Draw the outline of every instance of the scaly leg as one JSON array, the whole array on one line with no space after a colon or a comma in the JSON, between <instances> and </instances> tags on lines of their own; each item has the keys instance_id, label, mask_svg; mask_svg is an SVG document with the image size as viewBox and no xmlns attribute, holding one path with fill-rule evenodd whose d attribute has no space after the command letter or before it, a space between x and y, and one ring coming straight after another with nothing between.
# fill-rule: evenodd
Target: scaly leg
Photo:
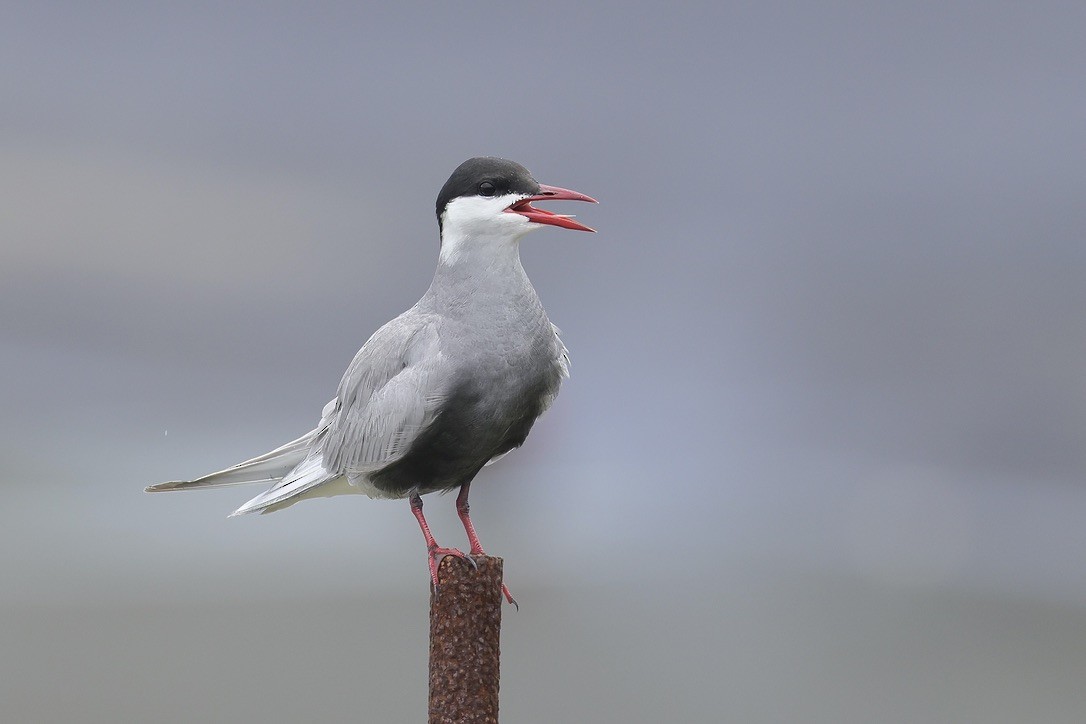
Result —
<instances>
[{"instance_id":1,"label":"scaly leg","mask_svg":"<svg viewBox=\"0 0 1086 724\"><path fill-rule=\"evenodd\" d=\"M452 548L443 548L438 546L423 515L423 503L421 497L415 493L410 496L410 504L412 512L418 521L426 541L428 553L428 563L435 594L438 588L438 566L442 557L450 555L465 559L475 567L478 567L473 560L458 549Z\"/></svg>"},{"instance_id":2,"label":"scaly leg","mask_svg":"<svg viewBox=\"0 0 1086 724\"><path fill-rule=\"evenodd\" d=\"M469 515L469 507L468 498L470 482L462 485L456 500L456 507L458 515L465 529L470 545L470 555L486 556ZM513 605L519 610L519 606L511 594L507 586L502 582L502 592L508 602Z\"/></svg>"}]
</instances>

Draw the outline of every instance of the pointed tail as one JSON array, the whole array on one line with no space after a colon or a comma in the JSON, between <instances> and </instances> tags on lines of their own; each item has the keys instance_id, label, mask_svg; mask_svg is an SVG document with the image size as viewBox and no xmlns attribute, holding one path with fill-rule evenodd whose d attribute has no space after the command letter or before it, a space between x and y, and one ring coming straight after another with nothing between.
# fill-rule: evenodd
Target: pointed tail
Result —
<instances>
[{"instance_id":1,"label":"pointed tail","mask_svg":"<svg viewBox=\"0 0 1086 724\"><path fill-rule=\"evenodd\" d=\"M344 477L334 473L329 473L324 467L319 455L304 460L289 472L271 488L248 501L228 516L233 517L253 512L268 513L287 507L300 500L308 497L330 495L345 492L353 492L347 485ZM326 489L325 483L340 482L339 486L333 485Z\"/></svg>"},{"instance_id":2,"label":"pointed tail","mask_svg":"<svg viewBox=\"0 0 1086 724\"><path fill-rule=\"evenodd\" d=\"M278 482L305 459L312 441L318 431L314 430L301 437L274 450L221 471L215 472L190 481L174 481L152 485L146 488L146 492L161 492L166 491L224 487L238 485L262 483L266 484Z\"/></svg>"}]
</instances>

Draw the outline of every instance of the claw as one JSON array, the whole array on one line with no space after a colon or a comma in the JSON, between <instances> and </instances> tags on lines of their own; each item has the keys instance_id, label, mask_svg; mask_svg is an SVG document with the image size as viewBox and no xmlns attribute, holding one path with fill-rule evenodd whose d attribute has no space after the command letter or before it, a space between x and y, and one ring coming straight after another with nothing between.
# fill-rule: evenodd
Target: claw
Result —
<instances>
[{"instance_id":1,"label":"claw","mask_svg":"<svg viewBox=\"0 0 1086 724\"><path fill-rule=\"evenodd\" d=\"M431 533L422 512L423 504L420 496L416 493L410 497L411 509L419 524L427 543L429 569L435 595L438 590L438 570L442 559L449 555L468 561L478 571L478 565L471 556L486 556L469 517L467 500L468 484L464 484L457 499L457 510L466 530L471 546L470 553L466 554L456 548L443 548L438 546ZM508 603L513 604L519 612L519 605L503 582L501 588L502 594Z\"/></svg>"},{"instance_id":2,"label":"claw","mask_svg":"<svg viewBox=\"0 0 1086 724\"><path fill-rule=\"evenodd\" d=\"M513 597L510 592L507 586L503 582L501 587L502 593L506 599L508 603L513 604L515 608L519 613L519 605Z\"/></svg>"},{"instance_id":3,"label":"claw","mask_svg":"<svg viewBox=\"0 0 1086 724\"><path fill-rule=\"evenodd\" d=\"M438 570L442 559L446 556L452 556L467 561L477 570L479 565L469 556L458 549L454 548L444 548L434 545L428 547L428 558L431 577L435 592L438 590Z\"/></svg>"},{"instance_id":4,"label":"claw","mask_svg":"<svg viewBox=\"0 0 1086 724\"><path fill-rule=\"evenodd\" d=\"M486 556L472 522L470 518L468 498L470 483L464 483L461 488L456 501L457 512L465 529L471 547L470 555ZM512 604L519 612L519 606L503 581L502 586L502 593L508 603Z\"/></svg>"}]
</instances>

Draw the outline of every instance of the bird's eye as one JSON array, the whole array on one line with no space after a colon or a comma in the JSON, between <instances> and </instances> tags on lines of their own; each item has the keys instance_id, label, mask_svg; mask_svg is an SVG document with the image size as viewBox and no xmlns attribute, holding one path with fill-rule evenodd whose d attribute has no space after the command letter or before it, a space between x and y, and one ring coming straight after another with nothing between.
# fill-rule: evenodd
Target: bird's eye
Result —
<instances>
[{"instance_id":1,"label":"bird's eye","mask_svg":"<svg viewBox=\"0 0 1086 724\"><path fill-rule=\"evenodd\" d=\"M478 189L480 195L487 197L492 196L496 193L496 189L493 183L488 181L480 182Z\"/></svg>"}]
</instances>

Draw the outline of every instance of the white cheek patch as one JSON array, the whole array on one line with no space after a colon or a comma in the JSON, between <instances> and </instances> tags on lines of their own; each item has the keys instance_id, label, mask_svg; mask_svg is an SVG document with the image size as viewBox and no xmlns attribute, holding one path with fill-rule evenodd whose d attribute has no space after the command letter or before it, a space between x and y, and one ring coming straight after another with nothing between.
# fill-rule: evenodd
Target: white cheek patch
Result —
<instances>
[{"instance_id":1,"label":"white cheek patch","mask_svg":"<svg viewBox=\"0 0 1086 724\"><path fill-rule=\"evenodd\" d=\"M506 195L501 197L462 197L454 199L448 203L442 216L442 238L440 261L445 264L455 264L474 251L486 253L498 253L499 248L514 245L517 240L537 226L520 214L506 212L507 208L522 197L518 195Z\"/></svg>"}]
</instances>

